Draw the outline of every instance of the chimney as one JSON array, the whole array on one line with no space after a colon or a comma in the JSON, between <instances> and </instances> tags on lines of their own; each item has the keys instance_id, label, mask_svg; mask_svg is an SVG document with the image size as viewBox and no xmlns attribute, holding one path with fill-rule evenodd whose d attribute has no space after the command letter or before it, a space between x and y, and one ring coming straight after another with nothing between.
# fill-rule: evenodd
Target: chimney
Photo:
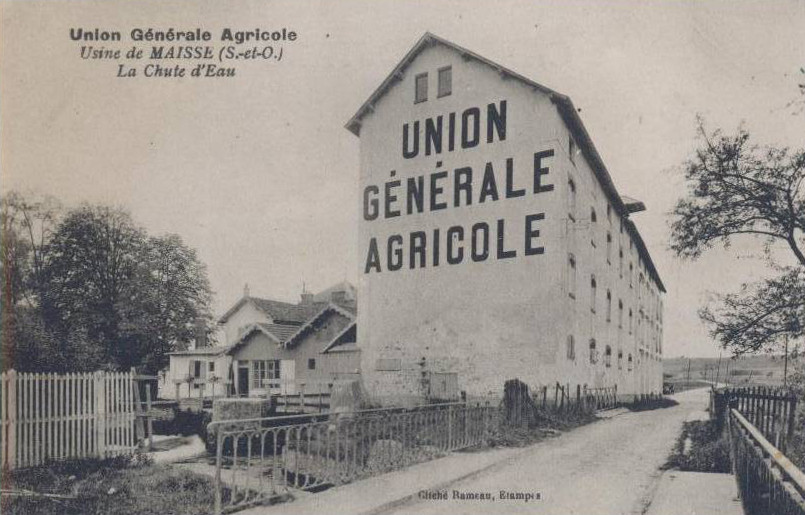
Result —
<instances>
[{"instance_id":1,"label":"chimney","mask_svg":"<svg viewBox=\"0 0 805 515\"><path fill-rule=\"evenodd\" d=\"M247 282L244 286L243 293L243 297L250 297L250 291L248 283Z\"/></svg>"},{"instance_id":2,"label":"chimney","mask_svg":"<svg viewBox=\"0 0 805 515\"><path fill-rule=\"evenodd\" d=\"M303 287L301 295L301 304L304 305L308 305L312 303L314 295L311 293L307 291L305 282L303 280Z\"/></svg>"},{"instance_id":3,"label":"chimney","mask_svg":"<svg viewBox=\"0 0 805 515\"><path fill-rule=\"evenodd\" d=\"M197 317L195 321L195 348L203 348L208 346L207 338L207 329L205 321L203 317Z\"/></svg>"}]
</instances>

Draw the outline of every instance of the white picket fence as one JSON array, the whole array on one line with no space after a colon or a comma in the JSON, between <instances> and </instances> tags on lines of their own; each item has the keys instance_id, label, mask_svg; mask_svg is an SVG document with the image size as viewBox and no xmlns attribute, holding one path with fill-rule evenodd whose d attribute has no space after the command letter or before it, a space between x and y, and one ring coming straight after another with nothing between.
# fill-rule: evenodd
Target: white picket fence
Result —
<instances>
[{"instance_id":1,"label":"white picket fence","mask_svg":"<svg viewBox=\"0 0 805 515\"><path fill-rule=\"evenodd\" d=\"M106 372L58 374L18 373L12 370L0 376L0 408L2 465L11 469L39 465L52 460L87 457L108 457L133 452L135 445L135 384L133 372Z\"/></svg>"}]
</instances>

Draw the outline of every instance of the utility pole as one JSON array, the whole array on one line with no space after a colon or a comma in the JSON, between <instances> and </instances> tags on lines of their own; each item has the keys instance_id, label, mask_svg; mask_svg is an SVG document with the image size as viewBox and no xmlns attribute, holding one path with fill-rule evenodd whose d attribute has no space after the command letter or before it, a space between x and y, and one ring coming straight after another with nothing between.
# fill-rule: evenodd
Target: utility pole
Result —
<instances>
[{"instance_id":1,"label":"utility pole","mask_svg":"<svg viewBox=\"0 0 805 515\"><path fill-rule=\"evenodd\" d=\"M717 363L717 367L715 379L715 385L717 388L718 384L718 380L720 372L720 364L721 362L722 354L720 351L719 358Z\"/></svg>"},{"instance_id":2,"label":"utility pole","mask_svg":"<svg viewBox=\"0 0 805 515\"><path fill-rule=\"evenodd\" d=\"M788 358L789 338L787 332L784 337L785 339L785 344L784 367L784 373L783 388L787 387L787 376L788 362Z\"/></svg>"},{"instance_id":3,"label":"utility pole","mask_svg":"<svg viewBox=\"0 0 805 515\"><path fill-rule=\"evenodd\" d=\"M689 385L690 381L690 372L691 364L691 360L689 357L688 363L686 380L686 384Z\"/></svg>"}]
</instances>

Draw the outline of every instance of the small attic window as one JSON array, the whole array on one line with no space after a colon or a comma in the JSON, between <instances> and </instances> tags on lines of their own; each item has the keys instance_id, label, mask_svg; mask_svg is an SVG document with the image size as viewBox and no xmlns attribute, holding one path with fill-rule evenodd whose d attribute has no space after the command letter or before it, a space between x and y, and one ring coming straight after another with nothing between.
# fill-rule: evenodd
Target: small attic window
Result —
<instances>
[{"instance_id":1,"label":"small attic window","mask_svg":"<svg viewBox=\"0 0 805 515\"><path fill-rule=\"evenodd\" d=\"M452 91L452 68L449 66L438 69L438 89L437 98L451 95Z\"/></svg>"},{"instance_id":2,"label":"small attic window","mask_svg":"<svg viewBox=\"0 0 805 515\"><path fill-rule=\"evenodd\" d=\"M426 101L428 96L428 73L422 73L415 76L415 103L418 103Z\"/></svg>"}]
</instances>

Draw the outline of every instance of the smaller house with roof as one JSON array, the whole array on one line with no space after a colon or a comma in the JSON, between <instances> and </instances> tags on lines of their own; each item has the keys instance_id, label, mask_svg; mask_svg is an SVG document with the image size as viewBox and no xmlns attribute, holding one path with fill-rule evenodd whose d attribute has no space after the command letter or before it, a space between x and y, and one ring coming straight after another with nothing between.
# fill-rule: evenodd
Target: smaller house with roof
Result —
<instances>
[{"instance_id":1,"label":"smaller house with roof","mask_svg":"<svg viewBox=\"0 0 805 515\"><path fill-rule=\"evenodd\" d=\"M251 296L247 286L242 297L218 320L224 339L224 345L203 347L171 353L168 383L176 386L163 389L165 396L204 396L216 395L259 396L281 393L318 393L337 380L358 377L361 357L356 342L356 327L357 299L355 287L345 281L316 294L303 292L300 302L296 304Z\"/></svg>"},{"instance_id":2,"label":"smaller house with roof","mask_svg":"<svg viewBox=\"0 0 805 515\"><path fill-rule=\"evenodd\" d=\"M246 328L238 341L227 352L231 357L234 374L235 396L261 396L280 393L316 393L328 391L329 385L338 380L359 377L360 357L356 342L356 311L347 305L330 302L316 304L317 312L302 325L291 330L278 324L255 323Z\"/></svg>"}]
</instances>

